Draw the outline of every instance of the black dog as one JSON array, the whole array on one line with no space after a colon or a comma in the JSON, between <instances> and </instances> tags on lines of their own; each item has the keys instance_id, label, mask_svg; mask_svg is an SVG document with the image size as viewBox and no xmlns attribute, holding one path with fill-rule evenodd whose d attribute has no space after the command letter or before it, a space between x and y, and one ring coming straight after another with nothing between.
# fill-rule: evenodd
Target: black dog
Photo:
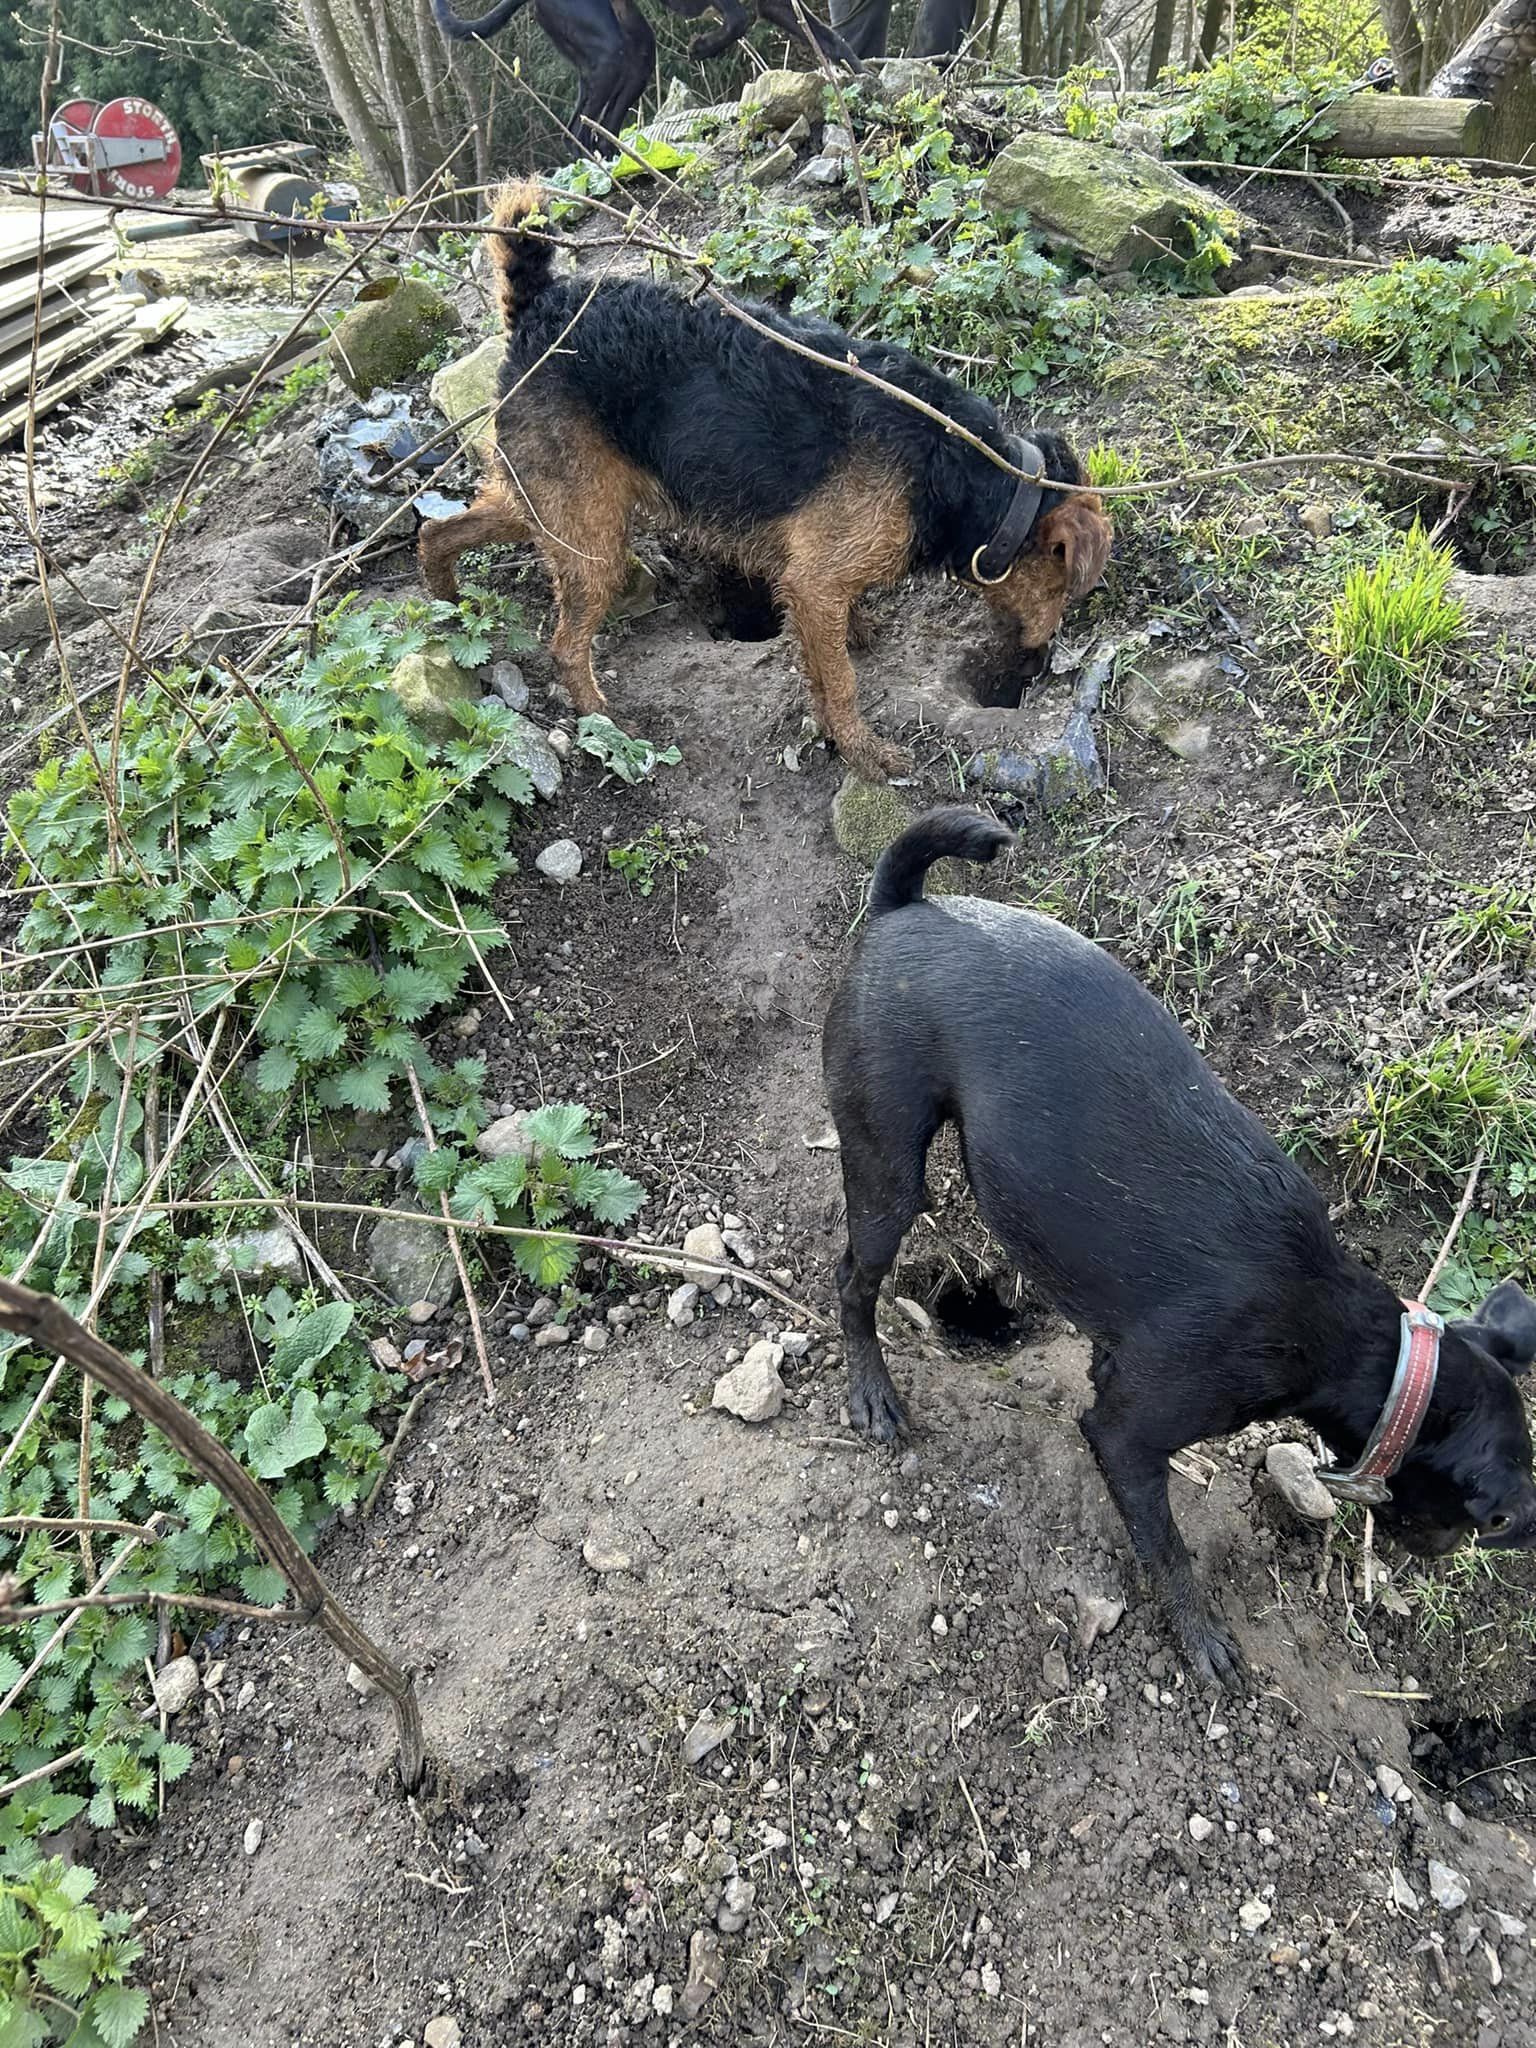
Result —
<instances>
[{"instance_id":1,"label":"black dog","mask_svg":"<svg viewBox=\"0 0 1536 2048\"><path fill-rule=\"evenodd\" d=\"M581 147L596 147L627 125L641 94L654 75L655 36L634 0L534 0L535 20L560 54L578 73L580 91L568 128ZM694 38L688 54L707 59L721 54L749 31L750 17L741 0L663 0L670 12L690 21L714 10L720 17L720 27ZM431 0L433 17L441 33L453 40L489 40L525 6L527 0L501 0L479 18L464 20L453 13L447 0ZM795 0L753 0L758 14L803 46L807 38ZM856 68L856 55L841 35L806 10L803 15L818 53Z\"/></svg>"},{"instance_id":2,"label":"black dog","mask_svg":"<svg viewBox=\"0 0 1536 2048\"><path fill-rule=\"evenodd\" d=\"M875 1332L876 1294L924 1197L924 1157L938 1127L954 1119L979 1212L1016 1262L1094 1342L1094 1400L1081 1425L1189 1663L1203 1678L1240 1683L1242 1654L1201 1597L1168 1504L1168 1458L1184 1446L1282 1416L1302 1417L1342 1460L1356 1460L1389 1400L1404 1310L1396 1294L1338 1243L1319 1192L1212 1073L1169 1013L1102 949L1047 917L970 898L922 901L923 873L945 855L987 861L1012 841L1005 827L953 808L919 819L883 856L873 878L867 931L825 1024L824 1061L830 1106L840 1135L850 1243L837 1271L854 1423L888 1441L905 1423ZM1441 1554L1473 1528L1488 1546L1536 1548L1531 1436L1514 1375L1536 1358L1536 1303L1505 1281L1468 1321L1444 1330L1429 1410L1393 1481L1386 1527L1420 1554Z\"/></svg>"},{"instance_id":3,"label":"black dog","mask_svg":"<svg viewBox=\"0 0 1536 2048\"><path fill-rule=\"evenodd\" d=\"M930 59L957 56L973 26L974 0L921 0L906 54L914 58ZM828 11L830 21L859 59L878 60L885 56L892 0L831 0Z\"/></svg>"}]
</instances>

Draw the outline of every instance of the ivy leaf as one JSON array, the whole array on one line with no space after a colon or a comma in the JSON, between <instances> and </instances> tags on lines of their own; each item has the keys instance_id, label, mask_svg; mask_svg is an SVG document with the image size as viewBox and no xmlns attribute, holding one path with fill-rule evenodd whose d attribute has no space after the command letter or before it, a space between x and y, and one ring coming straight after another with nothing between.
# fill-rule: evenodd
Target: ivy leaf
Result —
<instances>
[{"instance_id":1,"label":"ivy leaf","mask_svg":"<svg viewBox=\"0 0 1536 2048\"><path fill-rule=\"evenodd\" d=\"M245 1426L244 1438L254 1473L266 1480L280 1479L296 1466L321 1454L327 1446L327 1431L319 1415L319 1397L312 1388L305 1387L296 1392L290 1412L282 1403L269 1403L257 1409Z\"/></svg>"},{"instance_id":2,"label":"ivy leaf","mask_svg":"<svg viewBox=\"0 0 1536 2048\"><path fill-rule=\"evenodd\" d=\"M254 1073L255 1084L261 1092L274 1095L286 1094L291 1090L298 1077L298 1062L285 1046L269 1046L256 1063Z\"/></svg>"},{"instance_id":3,"label":"ivy leaf","mask_svg":"<svg viewBox=\"0 0 1536 2048\"><path fill-rule=\"evenodd\" d=\"M356 1310L351 1302L331 1302L323 1305L288 1326L273 1349L270 1366L275 1376L287 1381L328 1355L351 1328Z\"/></svg>"}]
</instances>

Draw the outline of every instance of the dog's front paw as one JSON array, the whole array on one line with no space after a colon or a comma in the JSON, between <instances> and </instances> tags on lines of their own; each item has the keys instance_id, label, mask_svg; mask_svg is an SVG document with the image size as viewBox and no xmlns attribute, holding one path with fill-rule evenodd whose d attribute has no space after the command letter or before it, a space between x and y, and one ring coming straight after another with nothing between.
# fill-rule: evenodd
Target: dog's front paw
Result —
<instances>
[{"instance_id":1,"label":"dog's front paw","mask_svg":"<svg viewBox=\"0 0 1536 2048\"><path fill-rule=\"evenodd\" d=\"M857 1431L878 1443L890 1443L908 1432L908 1420L903 1404L889 1375L883 1368L853 1375L850 1383L849 1410L850 1420Z\"/></svg>"},{"instance_id":2,"label":"dog's front paw","mask_svg":"<svg viewBox=\"0 0 1536 2048\"><path fill-rule=\"evenodd\" d=\"M863 781L882 784L891 777L905 775L912 768L912 759L909 753L891 744L877 740L872 734L838 748L850 769Z\"/></svg>"},{"instance_id":3,"label":"dog's front paw","mask_svg":"<svg viewBox=\"0 0 1536 2048\"><path fill-rule=\"evenodd\" d=\"M1234 1636L1206 1612L1195 1617L1180 1629L1182 1653L1195 1675L1205 1684L1219 1686L1234 1693L1251 1690L1252 1681L1244 1656Z\"/></svg>"}]
</instances>

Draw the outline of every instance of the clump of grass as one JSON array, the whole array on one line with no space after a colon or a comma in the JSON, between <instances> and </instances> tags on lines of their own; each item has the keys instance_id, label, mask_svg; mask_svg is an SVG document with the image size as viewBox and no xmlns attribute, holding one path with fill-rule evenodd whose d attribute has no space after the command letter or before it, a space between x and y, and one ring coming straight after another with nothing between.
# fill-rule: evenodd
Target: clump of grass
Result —
<instances>
[{"instance_id":1,"label":"clump of grass","mask_svg":"<svg viewBox=\"0 0 1536 2048\"><path fill-rule=\"evenodd\" d=\"M1416 524L1399 548L1383 555L1373 566L1351 569L1323 632L1323 649L1333 668L1332 707L1341 718L1372 723L1390 715L1420 726L1430 720L1441 697L1445 653L1461 633L1462 606L1447 594L1455 563L1449 552L1436 546Z\"/></svg>"},{"instance_id":2,"label":"clump of grass","mask_svg":"<svg viewBox=\"0 0 1536 2048\"><path fill-rule=\"evenodd\" d=\"M1464 1035L1451 1034L1385 1063L1367 1087L1364 1104L1344 1130L1352 1182L1370 1187L1384 1170L1420 1181L1460 1178L1479 1149L1484 1151L1491 1169L1507 1171L1536 1156L1536 1061L1526 1032L1482 1031Z\"/></svg>"},{"instance_id":3,"label":"clump of grass","mask_svg":"<svg viewBox=\"0 0 1536 2048\"><path fill-rule=\"evenodd\" d=\"M1509 882L1482 885L1460 884L1463 903L1444 920L1443 929L1455 942L1454 954L1477 962L1495 965L1522 961L1536 955L1536 887Z\"/></svg>"}]
</instances>

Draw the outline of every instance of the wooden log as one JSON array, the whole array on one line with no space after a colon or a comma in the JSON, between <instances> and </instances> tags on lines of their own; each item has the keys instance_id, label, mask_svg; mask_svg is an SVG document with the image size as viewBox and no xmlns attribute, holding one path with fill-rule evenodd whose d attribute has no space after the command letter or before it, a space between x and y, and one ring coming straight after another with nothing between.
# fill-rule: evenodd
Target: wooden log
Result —
<instances>
[{"instance_id":1,"label":"wooden log","mask_svg":"<svg viewBox=\"0 0 1536 2048\"><path fill-rule=\"evenodd\" d=\"M1472 157L1484 154L1492 110L1485 101L1359 93L1330 107L1317 123L1320 152L1351 158Z\"/></svg>"}]
</instances>

